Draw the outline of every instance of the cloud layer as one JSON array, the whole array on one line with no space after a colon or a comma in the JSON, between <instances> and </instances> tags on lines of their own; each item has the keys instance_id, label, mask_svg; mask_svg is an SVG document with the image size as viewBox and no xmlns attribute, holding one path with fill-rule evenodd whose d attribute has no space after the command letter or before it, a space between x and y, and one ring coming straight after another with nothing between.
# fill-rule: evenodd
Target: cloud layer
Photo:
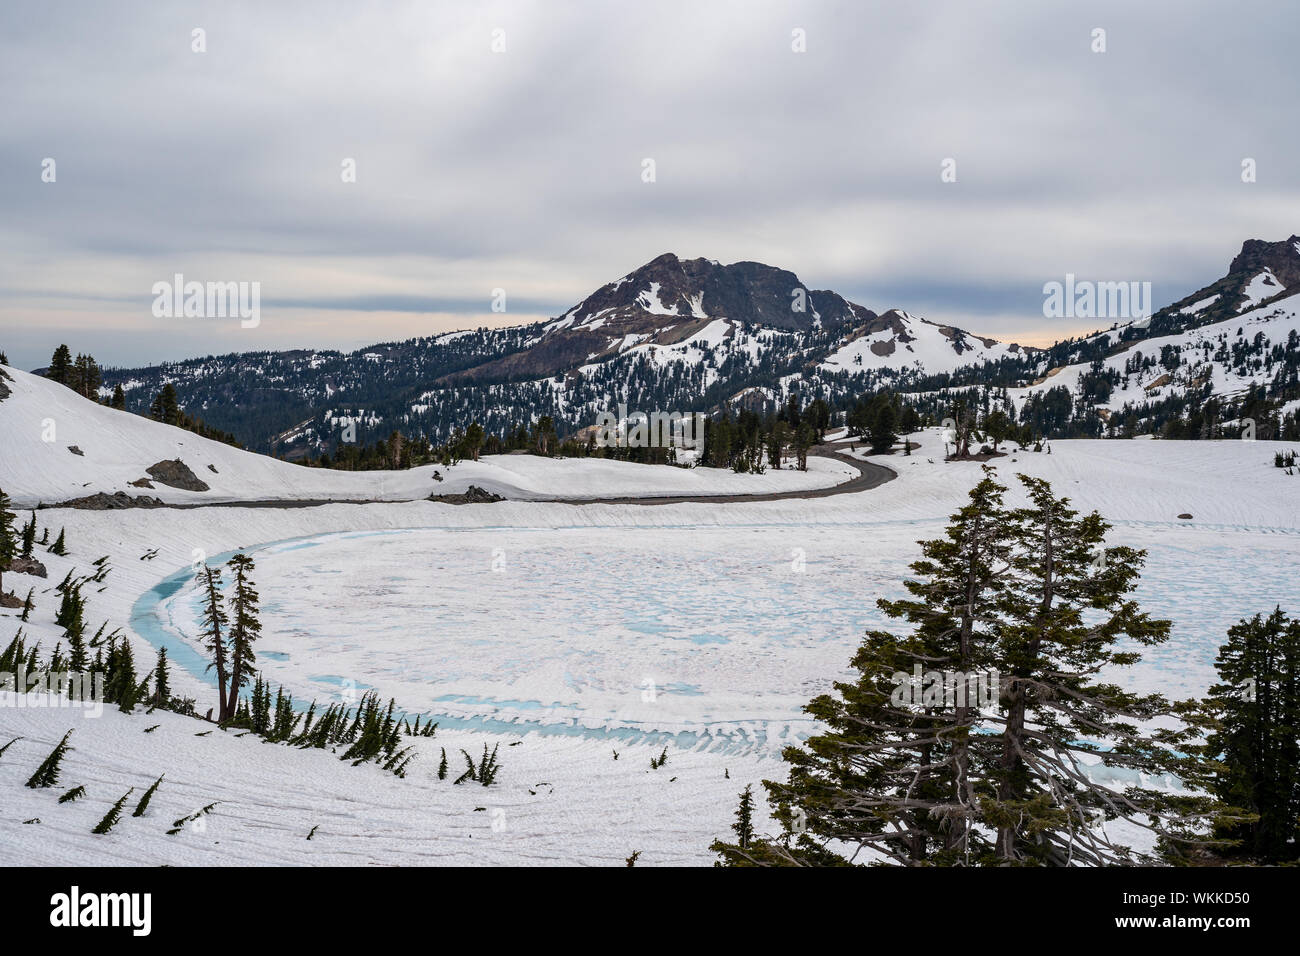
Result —
<instances>
[{"instance_id":1,"label":"cloud layer","mask_svg":"<svg viewBox=\"0 0 1300 956\"><path fill-rule=\"evenodd\" d=\"M0 7L0 345L19 366L42 365L58 340L117 365L209 352L290 347L348 347L447 329L556 315L600 285L663 253L772 263L877 310L895 306L998 337L1038 342L1077 331L1042 318L1042 284L1070 273L1095 279L1153 281L1157 306L1218 277L1244 238L1280 239L1299 231L1300 165L1296 163L1297 15L1287 2L1018 3L692 2L313 3L55 3ZM264 320L256 330L218 319L155 319L151 285L181 271L187 278L261 282ZM507 314L489 310L496 288L507 291ZM1241 182L1244 158L1257 162L1258 182ZM955 159L957 182L941 182L941 164ZM44 159L56 160L56 182L41 181ZM343 161L355 160L356 182L342 181ZM1106 52L1093 52L1095 28L1105 29ZM192 51L194 29L203 29L207 52ZM655 160L655 182L642 181L645 159Z\"/></svg>"}]
</instances>

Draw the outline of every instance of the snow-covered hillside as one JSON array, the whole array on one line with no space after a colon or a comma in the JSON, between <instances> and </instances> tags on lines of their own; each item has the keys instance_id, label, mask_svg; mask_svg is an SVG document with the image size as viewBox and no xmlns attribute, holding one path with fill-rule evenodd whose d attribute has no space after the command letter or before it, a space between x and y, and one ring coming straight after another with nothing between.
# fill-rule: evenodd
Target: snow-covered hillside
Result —
<instances>
[{"instance_id":1,"label":"snow-covered hillside","mask_svg":"<svg viewBox=\"0 0 1300 956\"><path fill-rule=\"evenodd\" d=\"M664 769L649 771L653 746L618 744L619 760L608 744L579 738L526 738L439 730L435 738L410 738L418 756L405 780L368 765L353 767L328 752L271 745L167 712L124 714L111 710L92 720L71 709L16 708L12 693L0 692L0 745L21 737L0 759L0 861L7 865L116 866L382 865L521 866L554 863L618 866L637 849L643 866L708 863L707 843L726 832L738 790L781 769L771 756L731 756L723 767L712 754L675 750ZM502 778L490 788L436 778L442 747L458 771L464 767L461 747L477 755L485 744L501 748ZM30 790L22 785L68 729L74 730L58 788ZM135 791L119 824L104 837L89 833L114 802L134 786ZM157 776L166 775L145 816L134 818L130 811ZM215 802L213 811L170 836L174 822ZM86 797L60 806L57 797L77 785L86 787Z\"/></svg>"},{"instance_id":2,"label":"snow-covered hillside","mask_svg":"<svg viewBox=\"0 0 1300 956\"><path fill-rule=\"evenodd\" d=\"M962 330L928 321L900 310L890 310L849 335L845 344L837 348L822 364L823 368L834 371L862 372L883 369L932 373L949 372L964 366L976 365L1010 356L1024 356L1028 351L1020 346L970 334Z\"/></svg>"},{"instance_id":3,"label":"snow-covered hillside","mask_svg":"<svg viewBox=\"0 0 1300 956\"><path fill-rule=\"evenodd\" d=\"M852 477L851 467L818 458L806 473L787 468L749 476L716 469L688 469L604 460L549 459L525 455L493 456L448 467L424 466L404 471L346 472L303 467L215 442L183 430L88 401L71 390L39 376L3 366L10 395L0 400L0 486L19 507L62 502L98 493L153 497L169 503L198 504L228 501L315 500L411 500L465 492L471 484L507 498L762 494L831 486ZM149 467L178 459L209 489L204 492L171 487L148 476Z\"/></svg>"},{"instance_id":4,"label":"snow-covered hillside","mask_svg":"<svg viewBox=\"0 0 1300 956\"><path fill-rule=\"evenodd\" d=\"M1286 352L1294 355L1300 347L1300 296L1292 295L1211 324L1196 326L1175 334L1146 338L1133 342L1099 360L1101 368L1113 375L1115 383L1106 400L1096 406L1114 411L1187 393L1208 386L1215 396L1238 397L1253 387L1272 383L1286 366L1277 360ZM1077 393L1081 378L1099 371L1095 362L1084 362L1053 369L1044 379L1026 388L1008 390L1019 406L1030 395L1063 386ZM1207 302L1196 315L1213 305Z\"/></svg>"}]
</instances>

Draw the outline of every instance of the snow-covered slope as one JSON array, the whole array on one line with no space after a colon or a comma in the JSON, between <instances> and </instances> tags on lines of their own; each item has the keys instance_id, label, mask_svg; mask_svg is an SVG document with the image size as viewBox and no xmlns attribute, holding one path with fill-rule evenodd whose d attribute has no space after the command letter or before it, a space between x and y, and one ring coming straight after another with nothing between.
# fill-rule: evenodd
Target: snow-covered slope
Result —
<instances>
[{"instance_id":1,"label":"snow-covered slope","mask_svg":"<svg viewBox=\"0 0 1300 956\"><path fill-rule=\"evenodd\" d=\"M1276 378L1284 353L1295 354L1300 344L1300 295L1290 295L1211 324L1198 325L1173 334L1150 337L1131 342L1100 360L1100 367L1114 374L1116 382L1106 401L1097 406L1113 410L1187 393L1188 389L1209 386L1216 396L1239 396L1253 386L1269 384ZM1042 380L1026 388L1009 390L1013 399L1020 403L1029 395L1062 386L1077 392L1081 377L1094 372L1094 362L1083 362L1054 369Z\"/></svg>"},{"instance_id":2,"label":"snow-covered slope","mask_svg":"<svg viewBox=\"0 0 1300 956\"><path fill-rule=\"evenodd\" d=\"M0 745L21 737L0 759L0 861L7 865L120 866L378 865L517 866L551 863L618 866L634 851L641 850L640 866L709 864L708 842L725 834L739 789L781 769L773 757L728 757L729 779L710 753L675 752L661 771L648 771L653 746L619 744L619 761L608 744L580 739L520 738L439 730L435 738L409 738L418 756L404 780L369 765L353 767L328 752L272 745L173 714L107 711L90 720L71 709L18 709L11 693L0 691ZM490 789L436 778L442 747L458 773L464 766L460 747L478 756L484 744L500 747L501 776ZM68 729L74 730L58 788L32 790L22 785ZM108 836L90 834L114 801L135 787L121 820ZM142 817L130 814L145 789L164 773L165 779ZM215 802L211 813L170 836L173 822ZM86 797L61 806L57 796L76 786L86 786Z\"/></svg>"},{"instance_id":3,"label":"snow-covered slope","mask_svg":"<svg viewBox=\"0 0 1300 956\"><path fill-rule=\"evenodd\" d=\"M102 492L155 497L169 503L198 504L228 501L291 500L414 500L436 495L463 493L471 484L508 498L567 497L621 497L641 495L748 494L801 490L834 485L852 476L850 467L818 459L808 472L770 470L763 475L738 475L726 470L674 468L606 460L549 459L524 455L496 456L446 467L424 466L404 471L345 472L303 467L208 440L190 432L91 402L65 387L35 375L2 366L9 395L0 400L0 487L21 508L66 501ZM149 479L150 487L135 484L157 463L180 459L209 491L183 490Z\"/></svg>"},{"instance_id":4,"label":"snow-covered slope","mask_svg":"<svg viewBox=\"0 0 1300 956\"><path fill-rule=\"evenodd\" d=\"M821 365L827 370L857 372L885 369L931 373L950 372L962 366L976 365L1010 356L1023 356L1028 351L1021 346L971 334L960 329L931 322L900 310L891 310L849 332L845 343L833 351Z\"/></svg>"}]
</instances>

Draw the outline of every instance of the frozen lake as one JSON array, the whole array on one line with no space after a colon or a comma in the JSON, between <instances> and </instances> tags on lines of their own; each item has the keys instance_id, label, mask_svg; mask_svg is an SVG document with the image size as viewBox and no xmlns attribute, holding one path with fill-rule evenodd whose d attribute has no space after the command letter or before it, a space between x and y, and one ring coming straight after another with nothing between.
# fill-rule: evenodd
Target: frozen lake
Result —
<instances>
[{"instance_id":1,"label":"frozen lake","mask_svg":"<svg viewBox=\"0 0 1300 956\"><path fill-rule=\"evenodd\" d=\"M901 520L832 526L655 527L366 531L335 533L252 548L263 605L263 635L256 650L263 673L302 699L350 700L372 686L410 712L432 714L447 727L528 729L629 740L673 738L679 745L731 750L774 745L809 729L801 705L842 676L865 629L894 627L874 605L878 596L896 597L919 538L939 535L942 522ZM1147 610L1175 621L1174 637L1134 671L1141 686L1178 697L1200 693L1213 680L1213 659L1228 625L1294 596L1299 563L1295 534L1124 523L1113 529L1110 540L1150 551L1139 595ZM152 642L168 641L179 664L194 672L205 663L195 652L200 598L186 569L141 598L131 624Z\"/></svg>"}]
</instances>

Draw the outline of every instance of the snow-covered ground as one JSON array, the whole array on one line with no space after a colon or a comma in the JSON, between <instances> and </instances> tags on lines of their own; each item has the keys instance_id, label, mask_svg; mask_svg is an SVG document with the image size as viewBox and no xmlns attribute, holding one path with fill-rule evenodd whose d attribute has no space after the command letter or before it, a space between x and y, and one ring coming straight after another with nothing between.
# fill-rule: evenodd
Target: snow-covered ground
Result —
<instances>
[{"instance_id":1,"label":"snow-covered ground","mask_svg":"<svg viewBox=\"0 0 1300 956\"><path fill-rule=\"evenodd\" d=\"M29 373L3 366L12 395L0 401L1 487L18 507L65 501L101 492L155 497L169 503L194 504L229 501L280 500L415 500L434 495L463 493L471 484L511 499L760 494L826 487L846 481L857 473L842 463L821 459L810 462L809 471L770 470L760 475L739 475L726 470L665 467L607 460L551 459L528 455L502 455L447 466L424 466L404 471L346 472L305 467L240 450L179 429L86 401L71 390ZM152 487L133 486L151 465L180 458L210 490L188 491L151 481Z\"/></svg>"},{"instance_id":2,"label":"snow-covered ground","mask_svg":"<svg viewBox=\"0 0 1300 956\"><path fill-rule=\"evenodd\" d=\"M328 752L269 744L168 713L124 715L114 710L90 720L71 710L15 708L13 694L0 691L0 747L13 736L22 736L0 759L0 865L526 865L549 864L620 865L633 851L641 850L640 866L706 863L708 842L726 833L740 788L780 769L776 759L736 756L721 760L712 754L673 749L664 767L650 770L656 748L575 739L505 736L438 730L436 738L411 738L418 755L404 780L370 765L352 767ZM501 776L492 787L451 782L465 767L460 747L479 757L483 744L499 745ZM74 729L58 787L28 790L23 783L68 729ZM89 833L111 805L133 786L135 790L117 827L105 836ZM167 775L142 818L130 815L142 793L161 774ZM216 801L219 805L200 822L167 836L174 822ZM86 798L60 806L57 796L76 786L86 786ZM444 781L436 777L441 748L446 748L450 772Z\"/></svg>"},{"instance_id":3,"label":"snow-covered ground","mask_svg":"<svg viewBox=\"0 0 1300 956\"><path fill-rule=\"evenodd\" d=\"M568 504L519 500L468 506L415 501L289 509L225 507L104 512L53 509L37 512L40 525L65 530L70 556L41 555L50 577L6 574L5 586L21 595L36 587L33 621L21 626L14 612L0 612L0 643L18 630L52 643L55 582L106 553L112 566L103 592L88 592L87 622L127 626L139 661L151 665L157 641L173 648L174 690L210 707L214 697L195 653L190 563L244 549L254 556L264 612L261 663L271 680L325 704L374 686L408 711L437 715L438 737L414 741L419 753L406 781L314 751L300 751L219 732L195 738L210 726L164 714L84 718L69 710L20 709L0 698L0 743L23 736L0 760L0 859L5 862L244 863L619 863L635 849L644 863L708 863L707 843L726 832L737 793L746 783L782 776L778 746L809 729L798 708L841 676L864 629L886 625L875 599L898 594L919 538L935 536L981 474L978 462L945 463L938 433L931 431L910 454L886 458L900 478L870 491L819 499L724 504ZM992 462L1006 481L1018 471L1047 478L1081 508L1096 508L1115 523L1111 539L1149 550L1139 597L1147 608L1174 621L1174 637L1132 673L1136 685L1181 697L1204 691L1224 629L1239 618L1295 603L1300 557L1300 479L1271 466L1277 442L1053 441L1049 453L1018 452ZM458 765L460 746L477 755L485 743L501 743L502 776L491 789L436 780L439 747ZM88 830L129 785L141 790L162 772L168 775L148 816L125 819L110 836L93 838ZM58 791L28 791L21 782L71 725L75 750ZM164 833L173 820L219 799L205 832ZM85 783L86 801L59 807L56 792ZM23 465L0 459L0 488ZM651 772L649 758L666 745L669 765Z\"/></svg>"}]
</instances>

